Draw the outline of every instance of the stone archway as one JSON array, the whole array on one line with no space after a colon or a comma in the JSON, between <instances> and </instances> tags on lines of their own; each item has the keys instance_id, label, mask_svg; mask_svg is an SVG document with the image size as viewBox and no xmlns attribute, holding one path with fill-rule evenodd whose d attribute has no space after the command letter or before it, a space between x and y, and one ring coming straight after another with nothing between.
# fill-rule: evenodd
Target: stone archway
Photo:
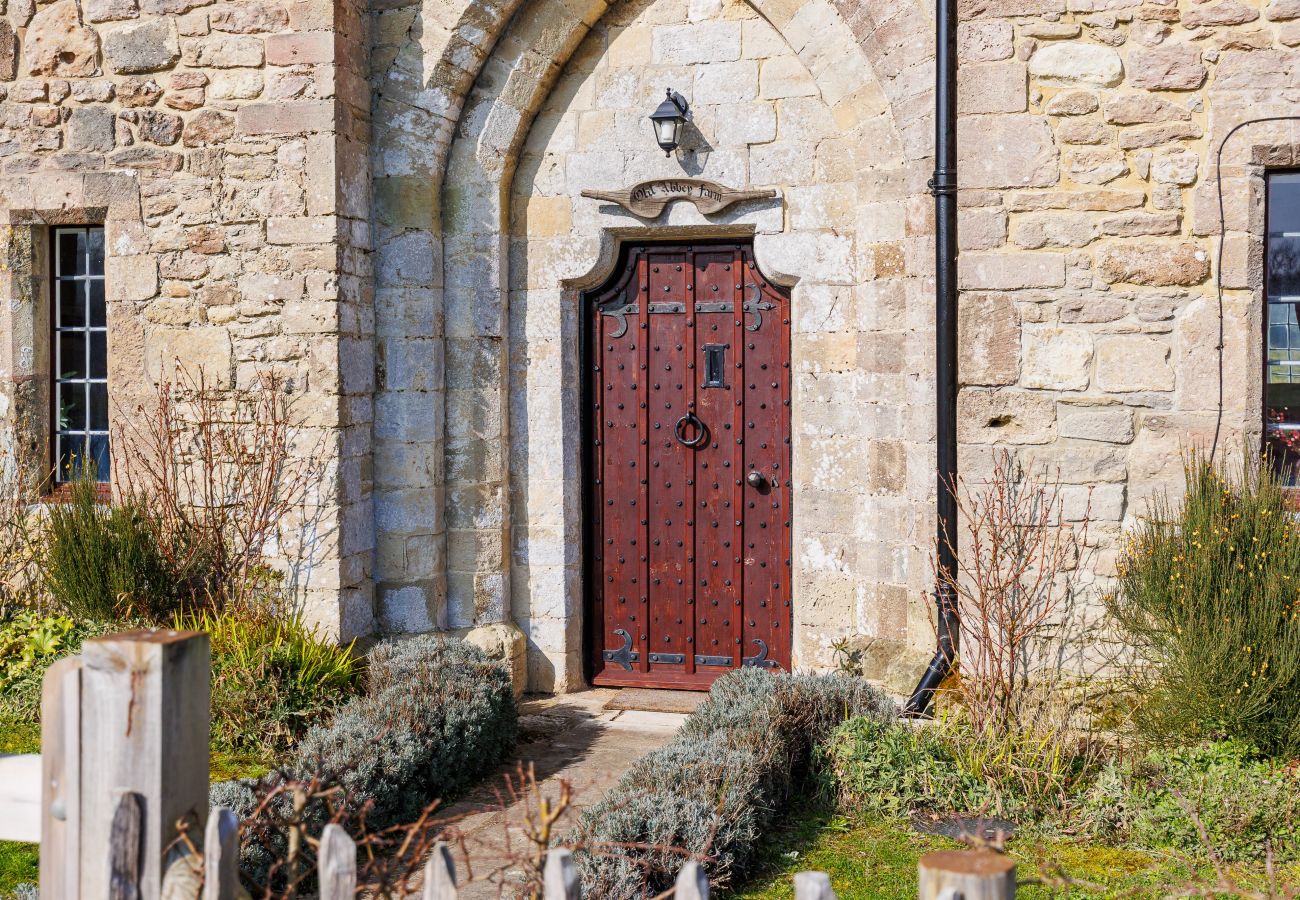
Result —
<instances>
[{"instance_id":1,"label":"stone archway","mask_svg":"<svg viewBox=\"0 0 1300 900\"><path fill-rule=\"evenodd\" d=\"M448 144L444 116L454 115L466 68L462 65L435 102L440 112L429 166L447 161L430 231L435 237L428 291L415 291L391 305L394 322L412 321L411 304L427 302L444 315L429 332L445 353L430 375L446 373L444 434L430 435L421 456L435 485L414 503L436 507L428 536L446 573L444 605L439 571L420 586L408 571L393 579L396 593L414 586L425 593L430 626L462 628L514 618L531 634L534 688L563 690L580 684L580 615L574 601L579 503L563 490L555 505L556 521L520 521L512 509L512 486L526 483L512 474L512 433L524 435L528 418L512 422L510 398L520 396L511 374L511 295L529 294L528 254L511 241L511 221L539 223L540 212L510 195L530 133L546 122L541 114L566 69L589 52L591 30L617 14L606 3L539 0L517 10L507 28L481 30L479 44L443 54L477 60L494 40ZM675 206L661 217L660 227L710 228L722 222L757 231L756 248L769 272L788 281L822 269L796 292L796 314L809 320L802 340L829 375L856 378L857 335L836 333L848 309L887 294L891 299L905 293L902 253L907 189L921 169L913 121L898 128L890 101L923 84L893 64L885 82L877 81L867 54L896 61L897 45L859 45L833 6L823 0L790 6L755 0L751 20L784 46L788 70L809 79L830 123L846 135L839 167L860 172L857 220L844 229L862 238L821 240L786 225L781 208L749 209L714 222ZM562 283L592 269L616 230L635 222L593 216L582 223L589 244L549 272L552 299L562 305ZM809 594L829 598L854 576L833 562L842 536L813 537L810 572L826 568L835 585L814 572ZM538 567L535 555L514 566L520 548L511 533L522 526L546 565ZM388 515L376 501L381 548L387 526L400 537L411 517ZM400 390L387 395L381 384L377 414L410 410ZM559 339L576 347L572 331L558 315L553 322ZM571 378L574 355L566 350L554 378ZM870 598L835 597L863 615ZM386 453L376 460L377 497L386 477ZM812 204L835 201L828 194L788 213L809 218ZM555 457L561 474L574 454L563 450ZM403 603L386 619L397 626L426 624L400 622ZM829 457L847 452L838 448L824 459L824 472L840 466ZM810 473L807 484L813 490L824 473ZM512 587L511 568L528 573ZM837 445L833 433L817 446ZM559 401L560 420L572 405ZM534 291L535 305L549 301ZM378 270L384 270L382 237ZM394 507L406 513L405 496ZM435 486L445 478L445 496Z\"/></svg>"}]
</instances>

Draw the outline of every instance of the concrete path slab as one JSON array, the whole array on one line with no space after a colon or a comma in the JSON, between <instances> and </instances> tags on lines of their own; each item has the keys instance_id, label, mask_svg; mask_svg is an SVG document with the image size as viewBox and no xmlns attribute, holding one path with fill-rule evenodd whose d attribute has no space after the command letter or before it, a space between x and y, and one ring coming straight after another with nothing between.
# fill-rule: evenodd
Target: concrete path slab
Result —
<instances>
[{"instance_id":1,"label":"concrete path slab","mask_svg":"<svg viewBox=\"0 0 1300 900\"><path fill-rule=\"evenodd\" d=\"M520 741L514 758L465 798L441 812L443 817L455 817L473 861L474 880L459 891L461 900L480 900L512 895L508 889L503 894L498 884L484 880L488 874L507 865L513 854L529 846L520 827L526 806L521 802L510 804L503 789L504 777L516 774L518 764L533 766L543 798L558 799L561 779L571 785L573 805L556 827L561 834L572 829L582 811L602 798L634 761L670 741L687 716L677 713L630 710L606 710L605 705L618 691L611 689L595 689L575 694L527 699L520 706ZM464 868L460 853L456 853L458 870Z\"/></svg>"}]
</instances>

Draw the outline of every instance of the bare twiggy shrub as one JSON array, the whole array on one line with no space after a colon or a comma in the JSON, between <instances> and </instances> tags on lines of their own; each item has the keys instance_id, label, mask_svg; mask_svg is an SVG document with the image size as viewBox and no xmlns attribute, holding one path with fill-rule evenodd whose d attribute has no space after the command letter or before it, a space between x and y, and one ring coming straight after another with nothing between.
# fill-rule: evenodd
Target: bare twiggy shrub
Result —
<instances>
[{"instance_id":1,"label":"bare twiggy shrub","mask_svg":"<svg viewBox=\"0 0 1300 900\"><path fill-rule=\"evenodd\" d=\"M1026 469L1006 450L997 450L990 477L981 483L960 482L956 493L963 532L957 571L951 578L961 630L959 676L945 693L959 708L944 717L961 770L996 787L1004 786L1035 810L1065 802L1072 783L1096 761L1088 710L1093 701L1095 664L1086 659L1098 636L1081 612L1081 597L1075 575L1087 551L1091 499L1085 495L1082 508L1067 520L1062 482L1051 471Z\"/></svg>"},{"instance_id":2,"label":"bare twiggy shrub","mask_svg":"<svg viewBox=\"0 0 1300 900\"><path fill-rule=\"evenodd\" d=\"M962 480L957 491L959 512L966 539L951 586L957 596L962 637L960 699L977 730L1011 730L1038 705L1042 681L1057 682L1063 675L1065 649L1059 642L1078 601L1073 574L1083 553L1089 525L1090 507L1074 523L1063 520L1062 484L1049 474L1026 471L1005 449L995 452L992 475L986 483L974 485Z\"/></svg>"},{"instance_id":3,"label":"bare twiggy shrub","mask_svg":"<svg viewBox=\"0 0 1300 900\"><path fill-rule=\"evenodd\" d=\"M120 492L146 498L155 509L168 539L163 542L173 553L200 556L199 563L207 570L209 599L214 605L244 604L277 582L265 561L291 550L288 530L298 527L300 539L311 530L313 492L324 478L323 447L311 440L294 411L289 385L272 373L260 376L252 390L224 391L210 384L202 371L192 372L178 365L172 379L159 383L153 404L140 406L115 436L122 448L116 473ZM175 560L178 570L189 570L193 560Z\"/></svg>"},{"instance_id":4,"label":"bare twiggy shrub","mask_svg":"<svg viewBox=\"0 0 1300 900\"><path fill-rule=\"evenodd\" d=\"M4 441L0 441L0 617L6 611L21 606L29 606L39 601L38 574L35 568L36 537L38 532L38 520L35 510L40 497L41 486L48 478L33 444L12 428Z\"/></svg>"}]
</instances>

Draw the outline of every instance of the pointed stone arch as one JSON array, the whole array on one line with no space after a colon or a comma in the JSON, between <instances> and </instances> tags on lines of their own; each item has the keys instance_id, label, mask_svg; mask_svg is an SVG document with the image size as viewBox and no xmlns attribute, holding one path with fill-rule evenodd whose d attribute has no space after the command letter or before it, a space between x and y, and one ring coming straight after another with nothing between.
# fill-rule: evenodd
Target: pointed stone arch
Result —
<instances>
[{"instance_id":1,"label":"pointed stone arch","mask_svg":"<svg viewBox=\"0 0 1300 900\"><path fill-rule=\"evenodd\" d=\"M428 435L426 471L435 470L437 486L410 498L399 483L393 503L376 502L381 545L386 524L400 530L420 515L407 502L425 511L436 569L422 586L429 621L408 623L457 629L511 620L510 391L509 327L511 183L534 119L573 55L591 30L613 7L602 0L534 0L520 4L507 2L469 7L445 42L422 99L430 115L432 143L426 144L427 183L442 184L432 208L429 290L407 291L378 306L382 361L385 308L397 324L423 320L410 306L428 303L433 312L429 337L441 353L430 369L435 389L415 398L394 390L386 399L382 377L375 418L416 416L415 404L444 401L441 435ZM922 183L917 121L896 122L894 102L900 99L924 114L929 79L898 63L898 50L913 50L918 61L926 59L924 45L904 49L897 43L860 41L832 2L787 3L782 0L749 0L749 5L776 29L811 75L839 127L862 135L860 158L873 162L880 191L864 208L880 214L867 241L903 240L906 191ZM797 278L807 243L772 241L760 249L773 275ZM555 603L567 642L581 638L572 602ZM560 689L580 683L581 672L556 672L544 686ZM376 497L384 491L387 461L400 454L376 454ZM873 70L873 56L887 62L890 74L881 80ZM395 591L409 590L410 572L393 579ZM379 234L379 272L384 272L384 235ZM401 631L401 614L387 616Z\"/></svg>"}]
</instances>

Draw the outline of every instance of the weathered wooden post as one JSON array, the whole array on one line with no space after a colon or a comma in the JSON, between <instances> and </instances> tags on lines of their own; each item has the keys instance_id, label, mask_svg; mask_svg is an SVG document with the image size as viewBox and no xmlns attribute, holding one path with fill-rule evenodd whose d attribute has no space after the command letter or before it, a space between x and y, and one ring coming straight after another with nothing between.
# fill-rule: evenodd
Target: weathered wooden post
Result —
<instances>
[{"instance_id":1,"label":"weathered wooden post","mask_svg":"<svg viewBox=\"0 0 1300 900\"><path fill-rule=\"evenodd\" d=\"M829 877L825 872L804 871L797 873L794 877L795 900L836 900L836 896L832 888Z\"/></svg>"},{"instance_id":2,"label":"weathered wooden post","mask_svg":"<svg viewBox=\"0 0 1300 900\"><path fill-rule=\"evenodd\" d=\"M1012 900L1016 893L1016 864L1008 857L990 850L950 850L931 853L921 858L919 865L920 884L919 900L941 900L955 896L961 900Z\"/></svg>"},{"instance_id":3,"label":"weathered wooden post","mask_svg":"<svg viewBox=\"0 0 1300 900\"><path fill-rule=\"evenodd\" d=\"M448 846L440 840L435 846L425 866L422 900L457 900L458 894L454 862Z\"/></svg>"},{"instance_id":4,"label":"weathered wooden post","mask_svg":"<svg viewBox=\"0 0 1300 900\"><path fill-rule=\"evenodd\" d=\"M543 874L545 900L580 900L581 894L576 866L572 854L569 850L561 848L549 850L546 857Z\"/></svg>"},{"instance_id":5,"label":"weathered wooden post","mask_svg":"<svg viewBox=\"0 0 1300 900\"><path fill-rule=\"evenodd\" d=\"M689 861L682 867L675 882L675 900L709 900L709 884L703 867L697 861Z\"/></svg>"},{"instance_id":6,"label":"weathered wooden post","mask_svg":"<svg viewBox=\"0 0 1300 900\"><path fill-rule=\"evenodd\" d=\"M41 705L41 802L39 892L41 900L62 900L76 896L79 882L80 834L80 772L81 750L80 705L81 657L69 657L56 662L47 669L43 682Z\"/></svg>"},{"instance_id":7,"label":"weathered wooden post","mask_svg":"<svg viewBox=\"0 0 1300 900\"><path fill-rule=\"evenodd\" d=\"M90 640L83 645L80 687L81 754L80 765L80 897L89 898L110 897L110 855L121 862L120 852L138 852L139 898L155 900L160 894L166 852L178 836L178 822L187 825L192 843L203 843L208 812L209 764L209 639L204 633L172 631L138 631ZM142 808L138 849L113 847L113 820L124 794L137 794Z\"/></svg>"}]
</instances>

